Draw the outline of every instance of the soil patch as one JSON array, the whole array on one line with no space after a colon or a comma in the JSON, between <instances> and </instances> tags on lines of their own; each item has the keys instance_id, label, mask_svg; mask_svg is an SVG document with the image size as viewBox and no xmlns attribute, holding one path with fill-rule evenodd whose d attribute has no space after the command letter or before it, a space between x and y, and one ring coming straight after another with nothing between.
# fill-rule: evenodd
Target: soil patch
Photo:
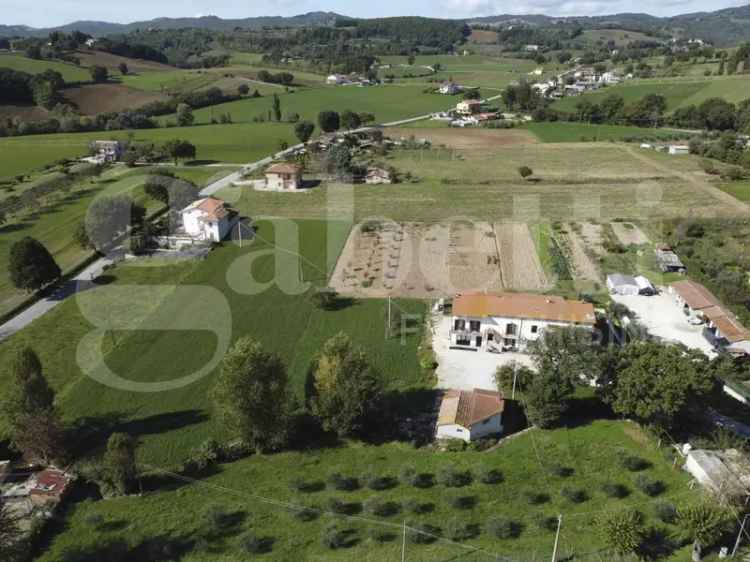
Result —
<instances>
[{"instance_id":1,"label":"soil patch","mask_svg":"<svg viewBox=\"0 0 750 562\"><path fill-rule=\"evenodd\" d=\"M506 288L517 290L546 290L549 285L542 266L528 225L524 223L504 223L495 225L502 272L502 278Z\"/></svg>"},{"instance_id":2,"label":"soil patch","mask_svg":"<svg viewBox=\"0 0 750 562\"><path fill-rule=\"evenodd\" d=\"M461 223L428 225L412 223L403 224L389 223L367 223L357 226L352 230L329 284L340 293L353 296L379 298L386 296L417 298L451 297L460 292L487 291L498 291L503 289L501 268L493 228L487 223Z\"/></svg>"},{"instance_id":3,"label":"soil patch","mask_svg":"<svg viewBox=\"0 0 750 562\"><path fill-rule=\"evenodd\" d=\"M138 90L117 84L95 84L67 89L63 91L65 98L74 104L83 115L95 115L101 113L119 111L138 108L148 103L167 99L162 94Z\"/></svg>"},{"instance_id":4,"label":"soil patch","mask_svg":"<svg viewBox=\"0 0 750 562\"><path fill-rule=\"evenodd\" d=\"M93 50L79 50L75 55L81 60L81 66L88 67L96 65L106 67L110 73L119 75L119 65L124 62L128 67L129 72L134 73L149 71L164 71L175 70L175 67L152 61L128 58L101 51Z\"/></svg>"},{"instance_id":5,"label":"soil patch","mask_svg":"<svg viewBox=\"0 0 750 562\"><path fill-rule=\"evenodd\" d=\"M592 282L596 282L600 281L600 274L599 269L594 260L597 255L601 255L601 239L598 240L598 245L592 228L588 228L586 232L581 224L565 224L562 236L563 242L568 254L568 260L573 270L574 277L579 281Z\"/></svg>"},{"instance_id":6,"label":"soil patch","mask_svg":"<svg viewBox=\"0 0 750 562\"><path fill-rule=\"evenodd\" d=\"M523 129L488 129L454 128L431 129L427 128L386 128L383 134L395 139L401 138L406 139L412 136L418 139L427 139L435 146L443 145L449 148L464 150L488 150L502 146L538 144L536 137L528 131Z\"/></svg>"},{"instance_id":7,"label":"soil patch","mask_svg":"<svg viewBox=\"0 0 750 562\"><path fill-rule=\"evenodd\" d=\"M649 238L647 237L639 227L632 223L613 222L611 225L614 232L620 243L626 246L646 244L650 242Z\"/></svg>"}]
</instances>

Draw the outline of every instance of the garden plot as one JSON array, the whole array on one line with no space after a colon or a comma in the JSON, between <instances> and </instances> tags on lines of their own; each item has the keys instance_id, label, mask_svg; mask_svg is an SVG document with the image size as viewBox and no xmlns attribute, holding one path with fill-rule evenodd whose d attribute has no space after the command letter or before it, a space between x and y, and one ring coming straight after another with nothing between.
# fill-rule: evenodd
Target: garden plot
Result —
<instances>
[{"instance_id":1,"label":"garden plot","mask_svg":"<svg viewBox=\"0 0 750 562\"><path fill-rule=\"evenodd\" d=\"M578 281L591 282L600 282L601 275L596 261L604 252L602 245L602 226L591 223L568 223L563 226L562 238L567 249L569 261L573 269L574 276Z\"/></svg>"},{"instance_id":2,"label":"garden plot","mask_svg":"<svg viewBox=\"0 0 750 562\"><path fill-rule=\"evenodd\" d=\"M639 227L632 223L626 222L613 222L611 225L614 232L620 243L626 246L648 244L650 240Z\"/></svg>"},{"instance_id":3,"label":"garden plot","mask_svg":"<svg viewBox=\"0 0 750 562\"><path fill-rule=\"evenodd\" d=\"M420 224L410 223L403 224L370 222L359 225L352 230L329 284L341 294L374 298L387 296L419 298L449 297L461 292L484 291L498 291L503 289L500 263L493 228L487 223Z\"/></svg>"},{"instance_id":4,"label":"garden plot","mask_svg":"<svg viewBox=\"0 0 750 562\"><path fill-rule=\"evenodd\" d=\"M502 223L495 225L495 229L500 257L503 282L506 288L517 290L545 290L550 287L546 277L527 223Z\"/></svg>"}]
</instances>

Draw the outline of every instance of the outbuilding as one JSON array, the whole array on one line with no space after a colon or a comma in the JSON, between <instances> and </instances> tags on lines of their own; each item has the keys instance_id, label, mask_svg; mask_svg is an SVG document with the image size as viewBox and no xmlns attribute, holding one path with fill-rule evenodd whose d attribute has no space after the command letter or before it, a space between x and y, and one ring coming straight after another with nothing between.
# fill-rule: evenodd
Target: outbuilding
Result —
<instances>
[{"instance_id":1,"label":"outbuilding","mask_svg":"<svg viewBox=\"0 0 750 562\"><path fill-rule=\"evenodd\" d=\"M608 274L606 282L610 294L627 295L638 295L640 292L640 288L635 278L631 276L618 273Z\"/></svg>"},{"instance_id":2,"label":"outbuilding","mask_svg":"<svg viewBox=\"0 0 750 562\"><path fill-rule=\"evenodd\" d=\"M266 188L270 190L279 191L298 191L302 186L302 172L303 168L300 164L288 162L282 162L271 165L265 172L266 178Z\"/></svg>"},{"instance_id":3,"label":"outbuilding","mask_svg":"<svg viewBox=\"0 0 750 562\"><path fill-rule=\"evenodd\" d=\"M435 436L439 439L460 439L468 442L493 435L498 435L503 432L502 417L504 409L504 399L502 394L496 391L476 389L471 391L457 390L449 390L443 397L439 412Z\"/></svg>"}]
</instances>

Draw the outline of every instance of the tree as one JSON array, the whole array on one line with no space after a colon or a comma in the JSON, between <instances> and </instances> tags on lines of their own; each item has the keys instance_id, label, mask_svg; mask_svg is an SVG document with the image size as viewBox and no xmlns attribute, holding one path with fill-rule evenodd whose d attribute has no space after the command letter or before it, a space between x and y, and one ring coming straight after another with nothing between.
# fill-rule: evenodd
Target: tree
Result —
<instances>
[{"instance_id":1,"label":"tree","mask_svg":"<svg viewBox=\"0 0 750 562\"><path fill-rule=\"evenodd\" d=\"M88 249L92 248L92 243L88 235L85 220L80 220L77 224L73 232L73 239L76 243L81 249Z\"/></svg>"},{"instance_id":2,"label":"tree","mask_svg":"<svg viewBox=\"0 0 750 562\"><path fill-rule=\"evenodd\" d=\"M609 94L600 104L600 109L603 119L607 122L614 122L621 118L625 105L624 99L622 96L615 94Z\"/></svg>"},{"instance_id":3,"label":"tree","mask_svg":"<svg viewBox=\"0 0 750 562\"><path fill-rule=\"evenodd\" d=\"M533 424L543 429L552 428L559 424L568 407L569 401L573 393L573 386L569 381L563 380L550 373L540 371L533 376L524 392L523 404L527 418Z\"/></svg>"},{"instance_id":4,"label":"tree","mask_svg":"<svg viewBox=\"0 0 750 562\"><path fill-rule=\"evenodd\" d=\"M135 454L137 442L131 435L124 433L114 433L108 438L106 449L103 460L104 475L108 483L114 491L121 495L127 494L138 475Z\"/></svg>"},{"instance_id":5,"label":"tree","mask_svg":"<svg viewBox=\"0 0 750 562\"><path fill-rule=\"evenodd\" d=\"M701 103L698 107L698 111L703 121L706 128L710 130L719 130L724 131L734 129L735 125L736 110L735 105L721 98L710 98Z\"/></svg>"},{"instance_id":6,"label":"tree","mask_svg":"<svg viewBox=\"0 0 750 562\"><path fill-rule=\"evenodd\" d=\"M544 337L539 339L531 345L530 353L533 362L539 372L544 372L559 379L567 381L571 384L576 384L584 381L588 383L598 379L598 354L592 343L592 336L590 331L572 327L570 328L551 328L545 331Z\"/></svg>"},{"instance_id":7,"label":"tree","mask_svg":"<svg viewBox=\"0 0 750 562\"><path fill-rule=\"evenodd\" d=\"M124 194L99 198L92 203L85 218L86 230L90 241L96 250L105 250L120 236L126 233L129 229L141 226L145 218L145 208L135 202L130 196Z\"/></svg>"},{"instance_id":8,"label":"tree","mask_svg":"<svg viewBox=\"0 0 750 562\"><path fill-rule=\"evenodd\" d=\"M677 524L690 535L694 542L693 547L693 560L700 560L702 549L714 545L728 529L731 522L731 515L727 510L707 501L701 503L687 506L678 510L677 517Z\"/></svg>"},{"instance_id":9,"label":"tree","mask_svg":"<svg viewBox=\"0 0 750 562\"><path fill-rule=\"evenodd\" d=\"M350 148L345 144L335 144L329 151L326 160L327 168L330 173L333 173L340 178L346 176L352 172L352 157Z\"/></svg>"},{"instance_id":10,"label":"tree","mask_svg":"<svg viewBox=\"0 0 750 562\"><path fill-rule=\"evenodd\" d=\"M180 103L177 107L176 114L177 124L182 127L191 126L195 120L192 109L189 105L184 103Z\"/></svg>"},{"instance_id":11,"label":"tree","mask_svg":"<svg viewBox=\"0 0 750 562\"><path fill-rule=\"evenodd\" d=\"M645 536L645 532L642 515L633 509L629 510L604 513L597 521L599 530L606 544L620 556L631 555L636 553L644 541Z\"/></svg>"},{"instance_id":12,"label":"tree","mask_svg":"<svg viewBox=\"0 0 750 562\"><path fill-rule=\"evenodd\" d=\"M92 80L96 83L102 83L108 81L108 71L105 67L96 65L90 68L90 73Z\"/></svg>"},{"instance_id":13,"label":"tree","mask_svg":"<svg viewBox=\"0 0 750 562\"><path fill-rule=\"evenodd\" d=\"M23 289L29 292L38 290L61 277L61 270L50 253L45 246L35 239L27 236L17 241L11 246L8 270L11 282L16 288Z\"/></svg>"},{"instance_id":14,"label":"tree","mask_svg":"<svg viewBox=\"0 0 750 562\"><path fill-rule=\"evenodd\" d=\"M533 171L530 167L526 166L522 166L518 168L518 172L521 177L525 180L531 176L533 175Z\"/></svg>"},{"instance_id":15,"label":"tree","mask_svg":"<svg viewBox=\"0 0 750 562\"><path fill-rule=\"evenodd\" d=\"M238 91L239 95L244 96L248 95L250 89L248 85L249 84L243 83L238 86Z\"/></svg>"},{"instance_id":16,"label":"tree","mask_svg":"<svg viewBox=\"0 0 750 562\"><path fill-rule=\"evenodd\" d=\"M409 54L407 58L407 62L409 66L413 66L416 60L415 56L413 54Z\"/></svg>"},{"instance_id":17,"label":"tree","mask_svg":"<svg viewBox=\"0 0 750 562\"><path fill-rule=\"evenodd\" d=\"M181 160L191 160L196 158L196 147L187 140L174 139L166 142L163 147L166 153L170 155L176 165Z\"/></svg>"},{"instance_id":18,"label":"tree","mask_svg":"<svg viewBox=\"0 0 750 562\"><path fill-rule=\"evenodd\" d=\"M315 126L312 122L308 121L301 121L296 123L294 128L296 136L301 143L307 143L311 137L314 131Z\"/></svg>"},{"instance_id":19,"label":"tree","mask_svg":"<svg viewBox=\"0 0 750 562\"><path fill-rule=\"evenodd\" d=\"M121 62L118 66L119 72L120 70L121 75L125 76L129 74L129 69L126 63L125 62Z\"/></svg>"},{"instance_id":20,"label":"tree","mask_svg":"<svg viewBox=\"0 0 750 562\"><path fill-rule=\"evenodd\" d=\"M512 361L497 368L494 375L494 381L499 391L507 395L511 394L514 387L515 380L515 389L519 392L524 392L528 387L535 375L534 371L516 361Z\"/></svg>"},{"instance_id":21,"label":"tree","mask_svg":"<svg viewBox=\"0 0 750 562\"><path fill-rule=\"evenodd\" d=\"M321 111L318 116L318 125L322 131L328 133L337 131L340 127L340 117L338 113L334 111L327 110L325 111Z\"/></svg>"},{"instance_id":22,"label":"tree","mask_svg":"<svg viewBox=\"0 0 750 562\"><path fill-rule=\"evenodd\" d=\"M342 332L325 342L319 355L315 358L311 367L314 388L311 403L312 411L321 421L326 430L335 432L340 436L354 435L362 432L373 415L380 411L383 394L383 384L379 375L368 362L363 351L353 346L349 338Z\"/></svg>"},{"instance_id":23,"label":"tree","mask_svg":"<svg viewBox=\"0 0 750 562\"><path fill-rule=\"evenodd\" d=\"M280 122L282 117L281 102L278 94L274 93L272 101L272 108L274 119L275 121Z\"/></svg>"},{"instance_id":24,"label":"tree","mask_svg":"<svg viewBox=\"0 0 750 562\"><path fill-rule=\"evenodd\" d=\"M614 382L605 389L604 399L609 402L616 413L626 416L630 416L644 423L652 423L665 428L671 427L678 416L685 415L692 405L697 405L712 389L714 383L705 356L699 351L686 349L680 346L666 345L653 342L633 342L624 348L621 352Z\"/></svg>"},{"instance_id":25,"label":"tree","mask_svg":"<svg viewBox=\"0 0 750 562\"><path fill-rule=\"evenodd\" d=\"M52 459L63 455L64 431L59 417L54 407L54 393L47 383L42 371L42 365L37 355L31 348L26 347L19 350L11 361L10 372L13 382L2 406L2 414L10 429L12 445L22 452L27 459L34 461L38 460L48 463Z\"/></svg>"},{"instance_id":26,"label":"tree","mask_svg":"<svg viewBox=\"0 0 750 562\"><path fill-rule=\"evenodd\" d=\"M286 442L288 422L288 378L286 369L278 355L264 351L259 343L248 337L243 337L237 341L224 357L220 374L211 393L211 397L217 417L226 430L232 435L241 439L259 453L281 448Z\"/></svg>"},{"instance_id":27,"label":"tree","mask_svg":"<svg viewBox=\"0 0 750 562\"><path fill-rule=\"evenodd\" d=\"M470 89L466 91L465 91L463 95L463 99L466 100L477 100L481 99L481 93L479 89Z\"/></svg>"},{"instance_id":28,"label":"tree","mask_svg":"<svg viewBox=\"0 0 750 562\"><path fill-rule=\"evenodd\" d=\"M340 122L341 120L341 126L349 130L358 129L361 125L361 121L359 115L355 113L350 110L345 110L341 115Z\"/></svg>"}]
</instances>

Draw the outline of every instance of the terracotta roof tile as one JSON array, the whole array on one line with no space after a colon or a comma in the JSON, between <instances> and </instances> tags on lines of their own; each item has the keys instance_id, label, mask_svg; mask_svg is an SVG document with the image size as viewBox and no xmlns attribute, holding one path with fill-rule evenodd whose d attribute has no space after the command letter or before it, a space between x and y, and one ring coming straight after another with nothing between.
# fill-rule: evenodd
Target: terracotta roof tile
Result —
<instances>
[{"instance_id":1,"label":"terracotta roof tile","mask_svg":"<svg viewBox=\"0 0 750 562\"><path fill-rule=\"evenodd\" d=\"M298 164L294 163L283 162L281 163L277 163L270 166L265 170L266 174L298 174L302 172L302 166Z\"/></svg>"},{"instance_id":2,"label":"terracotta roof tile","mask_svg":"<svg viewBox=\"0 0 750 562\"><path fill-rule=\"evenodd\" d=\"M478 423L503 412L504 408L504 398L500 392L478 389L472 391L450 390L445 394L442 401L438 418L438 425L451 425L456 424L466 428L470 428Z\"/></svg>"},{"instance_id":3,"label":"terracotta roof tile","mask_svg":"<svg viewBox=\"0 0 750 562\"><path fill-rule=\"evenodd\" d=\"M524 318L551 321L573 322L579 324L593 325L596 320L593 304L578 301L568 300L558 296L543 295L520 293L502 293L498 294L471 294L461 295L455 298L453 304L453 315L482 318L492 316L514 318Z\"/></svg>"},{"instance_id":4,"label":"terracotta roof tile","mask_svg":"<svg viewBox=\"0 0 750 562\"><path fill-rule=\"evenodd\" d=\"M694 310L700 310L716 306L722 306L719 301L706 287L699 283L689 280L674 282L671 286L678 295Z\"/></svg>"}]
</instances>

